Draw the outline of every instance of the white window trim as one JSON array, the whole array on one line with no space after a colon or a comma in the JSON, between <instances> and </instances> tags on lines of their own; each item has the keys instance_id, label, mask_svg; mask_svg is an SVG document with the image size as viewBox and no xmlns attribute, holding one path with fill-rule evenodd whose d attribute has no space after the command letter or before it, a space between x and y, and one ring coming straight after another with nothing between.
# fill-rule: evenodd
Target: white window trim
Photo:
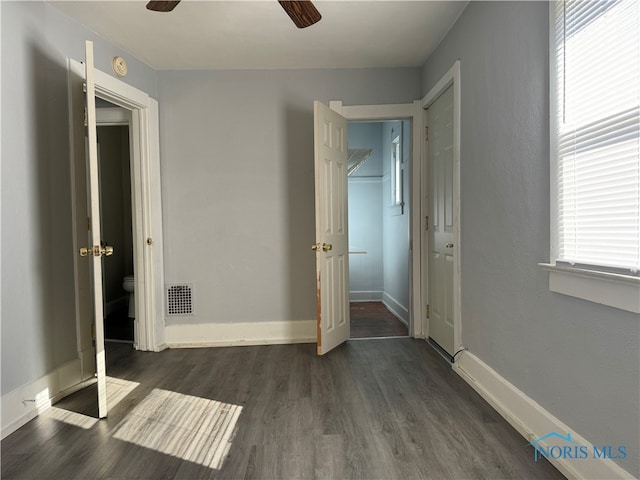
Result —
<instances>
[{"instance_id":1,"label":"white window trim","mask_svg":"<svg viewBox=\"0 0 640 480\"><path fill-rule=\"evenodd\" d=\"M572 267L550 263L539 263L540 267L549 272L549 290L558 293L613 307L635 313L640 313L640 277ZM558 126L555 115L550 115L550 255L550 261L554 262L558 256L557 187L557 164L555 156ZM555 58L556 51L555 44L555 14L556 2L552 1L549 5L549 40L550 82L549 86L550 98L550 111L554 112L556 108L555 101L557 96Z\"/></svg>"},{"instance_id":2,"label":"white window trim","mask_svg":"<svg viewBox=\"0 0 640 480\"><path fill-rule=\"evenodd\" d=\"M388 178L389 183L390 197L388 207L391 216L400 216L404 215L404 208L405 204L404 197L404 182L403 177L406 173L404 168L406 163L402 161L404 156L403 133L403 129L402 120L400 120L399 132L391 131L391 144L390 165L389 174L384 176L385 180ZM400 197L399 203L396 200L398 193ZM399 172L396 171L399 166Z\"/></svg>"},{"instance_id":3,"label":"white window trim","mask_svg":"<svg viewBox=\"0 0 640 480\"><path fill-rule=\"evenodd\" d=\"M401 167L402 161L401 154L401 141L402 129L399 134L392 133L391 146L392 150L391 155L391 166L390 170L391 180L391 206L397 206L402 204L402 176Z\"/></svg>"}]
</instances>

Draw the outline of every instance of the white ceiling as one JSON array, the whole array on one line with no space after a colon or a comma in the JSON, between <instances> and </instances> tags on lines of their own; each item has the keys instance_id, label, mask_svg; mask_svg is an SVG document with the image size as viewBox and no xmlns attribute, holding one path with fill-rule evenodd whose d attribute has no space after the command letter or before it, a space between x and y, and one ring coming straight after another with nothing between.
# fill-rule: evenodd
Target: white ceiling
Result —
<instances>
[{"instance_id":1,"label":"white ceiling","mask_svg":"<svg viewBox=\"0 0 640 480\"><path fill-rule=\"evenodd\" d=\"M319 23L305 29L297 29L276 0L244 1L207 1L183 0L170 14L147 11L144 1L65 1L49 0L52 5L157 70L184 69L270 68L349 68L421 66L466 6L467 1L376 1L314 0L323 18Z\"/></svg>"}]
</instances>

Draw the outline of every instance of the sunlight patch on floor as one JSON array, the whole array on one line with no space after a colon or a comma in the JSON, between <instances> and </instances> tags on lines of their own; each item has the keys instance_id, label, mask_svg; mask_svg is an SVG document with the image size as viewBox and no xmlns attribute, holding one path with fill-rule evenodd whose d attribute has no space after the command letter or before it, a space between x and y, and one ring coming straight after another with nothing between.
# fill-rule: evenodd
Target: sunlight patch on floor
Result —
<instances>
[{"instance_id":1,"label":"sunlight patch on floor","mask_svg":"<svg viewBox=\"0 0 640 480\"><path fill-rule=\"evenodd\" d=\"M88 429L92 428L100 419L72 411L52 406L41 414L44 417L53 419L79 428Z\"/></svg>"},{"instance_id":2,"label":"sunlight patch on floor","mask_svg":"<svg viewBox=\"0 0 640 480\"><path fill-rule=\"evenodd\" d=\"M90 429L100 420L96 417L82 414L67 408L63 408L52 406L48 396L48 389L39 394L41 398L36 397L36 404L39 405L38 410L40 415L78 427L85 429ZM141 383L107 376L106 381L107 402L108 408L112 408L116 405L134 390ZM95 390L93 390L93 395L96 395ZM96 396L96 406L98 400ZM78 395L82 393L77 392Z\"/></svg>"},{"instance_id":3,"label":"sunlight patch on floor","mask_svg":"<svg viewBox=\"0 0 640 480\"><path fill-rule=\"evenodd\" d=\"M107 402L107 406L110 410L133 391L141 383L108 376L106 378Z\"/></svg>"},{"instance_id":4,"label":"sunlight patch on floor","mask_svg":"<svg viewBox=\"0 0 640 480\"><path fill-rule=\"evenodd\" d=\"M215 469L220 469L231 445L237 421L242 411L242 407L212 400L155 388L116 428L113 436L118 439L174 456Z\"/></svg>"}]
</instances>

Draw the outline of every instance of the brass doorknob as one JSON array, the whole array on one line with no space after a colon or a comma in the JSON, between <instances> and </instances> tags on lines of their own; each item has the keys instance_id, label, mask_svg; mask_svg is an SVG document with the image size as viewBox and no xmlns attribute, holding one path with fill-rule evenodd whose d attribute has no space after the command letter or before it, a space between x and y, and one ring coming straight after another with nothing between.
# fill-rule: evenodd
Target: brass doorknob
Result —
<instances>
[{"instance_id":1,"label":"brass doorknob","mask_svg":"<svg viewBox=\"0 0 640 480\"><path fill-rule=\"evenodd\" d=\"M322 250L326 252L332 250L332 244L323 243L322 246Z\"/></svg>"},{"instance_id":2,"label":"brass doorknob","mask_svg":"<svg viewBox=\"0 0 640 480\"><path fill-rule=\"evenodd\" d=\"M98 257L103 256L111 256L114 252L114 247L106 245L104 246L99 246L97 245L92 247L84 247L80 248L79 253L81 257L90 256L94 256Z\"/></svg>"},{"instance_id":3,"label":"brass doorknob","mask_svg":"<svg viewBox=\"0 0 640 480\"><path fill-rule=\"evenodd\" d=\"M446 248L453 248L454 246L454 244L452 243L448 243L447 245L446 243Z\"/></svg>"},{"instance_id":4,"label":"brass doorknob","mask_svg":"<svg viewBox=\"0 0 640 480\"><path fill-rule=\"evenodd\" d=\"M316 244L312 244L311 248L313 251L317 251L320 247L320 244L318 243L314 243Z\"/></svg>"}]
</instances>

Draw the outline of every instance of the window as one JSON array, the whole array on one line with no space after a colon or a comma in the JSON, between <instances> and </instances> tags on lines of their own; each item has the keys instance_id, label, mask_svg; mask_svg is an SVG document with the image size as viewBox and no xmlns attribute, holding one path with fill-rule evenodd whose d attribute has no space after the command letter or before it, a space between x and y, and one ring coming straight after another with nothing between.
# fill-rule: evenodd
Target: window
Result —
<instances>
[{"instance_id":1,"label":"window","mask_svg":"<svg viewBox=\"0 0 640 480\"><path fill-rule=\"evenodd\" d=\"M394 121L394 125L390 132L390 171L390 200L391 216L404 215L404 170L405 166L403 162L404 151L404 136L405 128L402 121Z\"/></svg>"},{"instance_id":2,"label":"window","mask_svg":"<svg viewBox=\"0 0 640 480\"><path fill-rule=\"evenodd\" d=\"M563 0L551 4L552 49L551 53L552 171L552 216L555 220L551 249L553 266L579 272L584 277L587 271L598 272L594 277L612 279L640 286L640 47L640 2L635 0L597 1ZM630 302L640 310L640 299Z\"/></svg>"},{"instance_id":3,"label":"window","mask_svg":"<svg viewBox=\"0 0 640 480\"><path fill-rule=\"evenodd\" d=\"M391 167L392 187L392 206L402 205L403 201L402 188L402 163L400 135L397 135L392 141L392 163Z\"/></svg>"}]
</instances>

